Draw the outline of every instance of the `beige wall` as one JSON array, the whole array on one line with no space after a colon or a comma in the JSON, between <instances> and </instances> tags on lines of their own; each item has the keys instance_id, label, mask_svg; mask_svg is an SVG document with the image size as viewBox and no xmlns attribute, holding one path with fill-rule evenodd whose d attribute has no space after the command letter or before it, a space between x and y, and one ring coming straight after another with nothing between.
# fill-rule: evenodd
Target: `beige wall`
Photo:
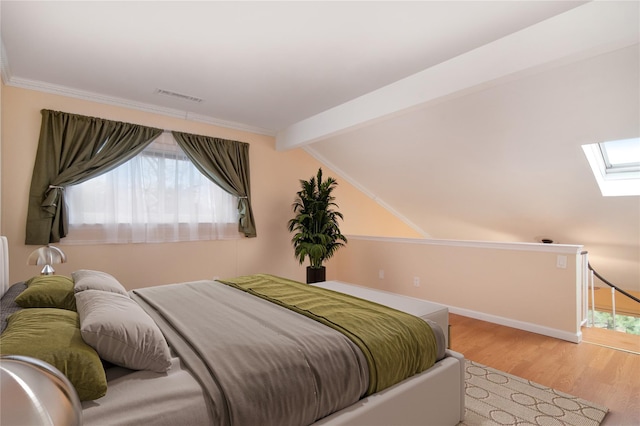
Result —
<instances>
[{"instance_id":1,"label":"beige wall","mask_svg":"<svg viewBox=\"0 0 640 426\"><path fill-rule=\"evenodd\" d=\"M56 268L58 273L67 274L82 268L102 270L114 274L128 289L182 281L265 272L305 281L305 271L294 258L286 225L292 214L291 207L300 180L310 178L321 165L303 150L277 152L272 137L68 97L5 86L2 90L0 233L8 237L10 254L10 281L17 282L38 273L39 267L25 265L28 254L36 247L24 245L27 198L40 127L40 110L45 108L242 141L250 143L252 194L258 237L243 240L160 244L99 245L61 245L70 261ZM337 201L345 218L341 228L344 234L353 236L328 264L328 278L370 286L446 304L454 311L571 340L578 332L577 319L575 256L568 255L568 269L555 268L557 253L534 250L511 250L451 245L426 240L398 241L378 241L356 236L421 238L415 231L354 187L338 178ZM420 277L421 287L413 287L413 278ZM384 270L384 279L379 278L380 269ZM332 175L331 170L325 168L325 175Z\"/></svg>"},{"instance_id":2,"label":"beige wall","mask_svg":"<svg viewBox=\"0 0 640 426\"><path fill-rule=\"evenodd\" d=\"M564 245L547 245L532 243L498 243L352 237L348 245L336 256L339 280L441 303L449 306L452 312L528 330L572 341L580 341L581 294L580 289L580 246ZM566 268L557 268L558 256L566 256ZM414 285L414 278L419 277L419 288Z\"/></svg>"},{"instance_id":3,"label":"beige wall","mask_svg":"<svg viewBox=\"0 0 640 426\"><path fill-rule=\"evenodd\" d=\"M60 245L68 256L69 262L56 268L58 273L67 274L82 268L103 270L113 274L128 288L132 288L191 280L233 276L261 272L276 274L299 280L305 280L304 266L299 266L293 255L286 223L292 216L291 205L299 188L299 179L307 179L316 173L319 163L301 149L276 153L274 138L242 131L151 113L41 92L4 86L2 90L2 132L0 232L8 237L10 256L10 280L14 282L25 279L39 272L39 268L26 265L26 259L35 246L24 246L27 199L34 159L37 147L42 109L50 109L241 141L250 143L252 198L258 238L229 241L195 242L164 244L97 245ZM417 237L416 232L352 186L338 178L339 185L336 191L337 203L346 218L341 227L343 233L403 237ZM328 278L337 278L337 272L332 261L328 263ZM325 176L332 175L330 170L324 168Z\"/></svg>"}]
</instances>

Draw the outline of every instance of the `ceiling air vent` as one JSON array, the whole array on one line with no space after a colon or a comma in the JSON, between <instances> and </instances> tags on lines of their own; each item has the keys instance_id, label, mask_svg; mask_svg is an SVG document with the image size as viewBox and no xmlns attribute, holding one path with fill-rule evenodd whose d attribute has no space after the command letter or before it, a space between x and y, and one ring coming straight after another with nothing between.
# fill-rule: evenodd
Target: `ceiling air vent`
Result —
<instances>
[{"instance_id":1,"label":"ceiling air vent","mask_svg":"<svg viewBox=\"0 0 640 426\"><path fill-rule=\"evenodd\" d=\"M156 89L155 93L158 94L177 98L188 101L193 102L199 103L203 101L203 99L183 94L175 92L162 89Z\"/></svg>"}]
</instances>

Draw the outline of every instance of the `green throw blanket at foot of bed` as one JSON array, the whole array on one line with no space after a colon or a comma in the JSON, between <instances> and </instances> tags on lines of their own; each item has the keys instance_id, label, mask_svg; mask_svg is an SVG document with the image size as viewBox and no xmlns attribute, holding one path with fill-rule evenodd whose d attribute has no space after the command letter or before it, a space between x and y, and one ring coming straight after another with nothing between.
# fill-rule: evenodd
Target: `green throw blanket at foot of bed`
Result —
<instances>
[{"instance_id":1,"label":"green throw blanket at foot of bed","mask_svg":"<svg viewBox=\"0 0 640 426\"><path fill-rule=\"evenodd\" d=\"M435 336L429 324L419 318L385 306L329 290L266 274L258 274L219 281L292 310L313 319L341 332L354 342L365 355L369 367L370 379L367 395L378 392L431 367L435 363L437 351Z\"/></svg>"}]
</instances>

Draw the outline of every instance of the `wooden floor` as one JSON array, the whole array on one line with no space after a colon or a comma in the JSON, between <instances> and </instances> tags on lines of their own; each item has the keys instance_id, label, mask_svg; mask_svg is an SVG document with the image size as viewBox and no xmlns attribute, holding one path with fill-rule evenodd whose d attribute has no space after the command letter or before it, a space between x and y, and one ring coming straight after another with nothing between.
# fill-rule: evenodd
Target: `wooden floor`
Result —
<instances>
[{"instance_id":1,"label":"wooden floor","mask_svg":"<svg viewBox=\"0 0 640 426\"><path fill-rule=\"evenodd\" d=\"M465 317L460 315L450 314L451 334L451 349L464 354L466 358L480 363L607 407L609 411L602 425L615 426L640 426L640 355L595 344L585 343L576 344L561 340Z\"/></svg>"},{"instance_id":2,"label":"wooden floor","mask_svg":"<svg viewBox=\"0 0 640 426\"><path fill-rule=\"evenodd\" d=\"M582 327L583 338L583 342L604 346L621 350L625 350L640 355L640 335L629 334L623 332L594 327Z\"/></svg>"}]
</instances>

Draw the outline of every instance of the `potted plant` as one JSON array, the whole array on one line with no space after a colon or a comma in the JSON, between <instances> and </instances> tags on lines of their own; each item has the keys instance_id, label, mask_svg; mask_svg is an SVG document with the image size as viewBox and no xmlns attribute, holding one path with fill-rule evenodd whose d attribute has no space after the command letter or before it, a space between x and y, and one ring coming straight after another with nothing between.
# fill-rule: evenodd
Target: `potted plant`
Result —
<instances>
[{"instance_id":1,"label":"potted plant","mask_svg":"<svg viewBox=\"0 0 640 426\"><path fill-rule=\"evenodd\" d=\"M338 207L331 193L337 185L337 181L329 176L324 182L321 167L315 176L311 177L308 181L300 180L301 187L292 206L296 216L288 221L288 230L295 233L292 239L296 257L302 265L308 256L310 264L307 268L307 283L325 281L326 271L323 262L332 257L338 248L345 245L347 241L346 237L342 235L339 228L338 219L343 219L343 214L333 209Z\"/></svg>"}]
</instances>

